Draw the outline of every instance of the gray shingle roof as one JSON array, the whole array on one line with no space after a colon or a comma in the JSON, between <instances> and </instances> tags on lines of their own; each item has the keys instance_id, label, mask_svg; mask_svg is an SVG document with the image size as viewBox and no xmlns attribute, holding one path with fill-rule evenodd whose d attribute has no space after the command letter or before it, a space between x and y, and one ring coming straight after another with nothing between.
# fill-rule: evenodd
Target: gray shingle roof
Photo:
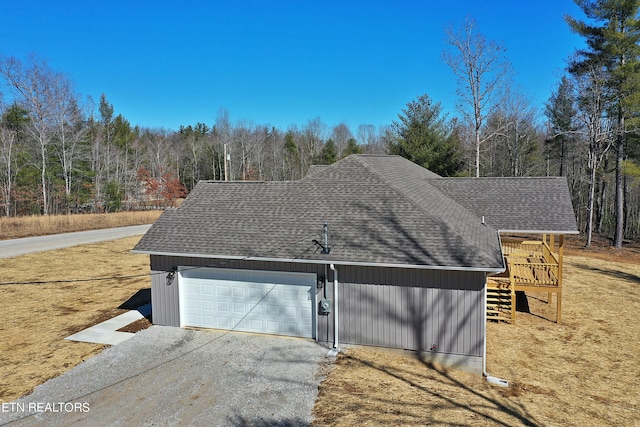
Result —
<instances>
[{"instance_id":1,"label":"gray shingle roof","mask_svg":"<svg viewBox=\"0 0 640 427\"><path fill-rule=\"evenodd\" d=\"M437 188L480 217L484 216L487 223L503 232L523 232L569 234L577 234L578 231L567 182L565 177L520 177L518 178L443 178L431 180L430 184Z\"/></svg>"},{"instance_id":2,"label":"gray shingle roof","mask_svg":"<svg viewBox=\"0 0 640 427\"><path fill-rule=\"evenodd\" d=\"M332 262L338 264L354 264L412 266L426 268L471 269L494 271L502 269L502 259L497 230L481 223L478 216L429 182L440 180L437 175L400 157L353 155L325 168L319 169L303 180L287 182L233 182L203 181L198 184L180 207L165 213L134 248L134 252L175 255L232 258L247 258L287 260L295 262ZM329 223L331 251L329 255L322 254L312 239L322 241L322 228L325 221Z\"/></svg>"}]
</instances>

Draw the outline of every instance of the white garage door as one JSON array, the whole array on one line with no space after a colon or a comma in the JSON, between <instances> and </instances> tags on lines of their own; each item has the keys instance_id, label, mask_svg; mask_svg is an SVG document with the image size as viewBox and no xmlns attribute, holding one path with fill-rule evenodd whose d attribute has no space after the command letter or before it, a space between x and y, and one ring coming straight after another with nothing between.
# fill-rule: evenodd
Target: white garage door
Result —
<instances>
[{"instance_id":1,"label":"white garage door","mask_svg":"<svg viewBox=\"0 0 640 427\"><path fill-rule=\"evenodd\" d=\"M179 281L181 308L181 325L186 326L315 338L315 292L317 280L315 274L207 268L192 269L186 267L179 271Z\"/></svg>"}]
</instances>

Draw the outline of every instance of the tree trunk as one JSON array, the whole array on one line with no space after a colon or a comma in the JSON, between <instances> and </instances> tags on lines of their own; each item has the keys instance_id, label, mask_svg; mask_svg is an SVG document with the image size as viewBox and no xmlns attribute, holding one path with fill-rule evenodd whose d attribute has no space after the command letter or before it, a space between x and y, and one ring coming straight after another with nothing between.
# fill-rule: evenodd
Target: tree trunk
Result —
<instances>
[{"instance_id":1,"label":"tree trunk","mask_svg":"<svg viewBox=\"0 0 640 427\"><path fill-rule=\"evenodd\" d=\"M475 136L475 161L476 177L480 177L480 134L479 129L476 129Z\"/></svg>"},{"instance_id":2,"label":"tree trunk","mask_svg":"<svg viewBox=\"0 0 640 427\"><path fill-rule=\"evenodd\" d=\"M43 215L49 215L49 205L47 196L46 179L46 152L45 145L41 143L41 154L42 158L41 171L41 183L42 187L43 207Z\"/></svg>"},{"instance_id":3,"label":"tree trunk","mask_svg":"<svg viewBox=\"0 0 640 427\"><path fill-rule=\"evenodd\" d=\"M596 169L595 165L592 165L590 173L589 189L587 209L586 230L587 238L585 246L587 248L589 248L591 244L593 227L593 216L595 195L596 179ZM591 160L592 163L595 163L595 160Z\"/></svg>"},{"instance_id":4,"label":"tree trunk","mask_svg":"<svg viewBox=\"0 0 640 427\"><path fill-rule=\"evenodd\" d=\"M613 246L616 248L622 248L622 246L624 235L624 188L623 171L624 149L624 128L625 122L622 107L619 107L619 111L617 143L616 164L615 215L616 222Z\"/></svg>"},{"instance_id":5,"label":"tree trunk","mask_svg":"<svg viewBox=\"0 0 640 427\"><path fill-rule=\"evenodd\" d=\"M596 218L595 233L602 233L602 228L604 216L604 206L606 198L606 181L603 176L601 180L601 184L598 196L598 200L596 214Z\"/></svg>"}]
</instances>

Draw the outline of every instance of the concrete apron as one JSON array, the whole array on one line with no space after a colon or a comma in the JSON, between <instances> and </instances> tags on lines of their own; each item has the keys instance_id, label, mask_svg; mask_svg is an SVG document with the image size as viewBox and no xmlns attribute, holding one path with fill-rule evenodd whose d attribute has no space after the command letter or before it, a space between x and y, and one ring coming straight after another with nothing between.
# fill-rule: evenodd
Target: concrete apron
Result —
<instances>
[{"instance_id":1,"label":"concrete apron","mask_svg":"<svg viewBox=\"0 0 640 427\"><path fill-rule=\"evenodd\" d=\"M151 313L151 303L142 306L135 310L129 311L113 318L98 324L65 338L68 340L85 342L108 345L116 345L134 336L134 333L120 332L118 330L146 316Z\"/></svg>"}]
</instances>

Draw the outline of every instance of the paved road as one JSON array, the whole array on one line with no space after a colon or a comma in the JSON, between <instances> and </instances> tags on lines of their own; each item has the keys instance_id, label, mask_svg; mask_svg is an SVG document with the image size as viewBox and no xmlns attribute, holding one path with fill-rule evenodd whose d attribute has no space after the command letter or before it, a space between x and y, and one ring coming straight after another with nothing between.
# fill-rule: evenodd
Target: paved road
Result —
<instances>
[{"instance_id":1,"label":"paved road","mask_svg":"<svg viewBox=\"0 0 640 427\"><path fill-rule=\"evenodd\" d=\"M151 225L140 225L135 226L86 231L45 236L6 240L0 240L0 258L6 258L13 257L29 253L51 250L83 244L98 242L145 234Z\"/></svg>"},{"instance_id":2,"label":"paved road","mask_svg":"<svg viewBox=\"0 0 640 427\"><path fill-rule=\"evenodd\" d=\"M326 355L328 349L311 340L215 331L189 330L173 327L152 326L132 338L89 359L68 372L36 388L32 394L13 402L5 402L0 415L0 425L23 426L166 426L216 426L289 427L310 425L312 411L324 370L321 366L334 360Z\"/></svg>"}]
</instances>

